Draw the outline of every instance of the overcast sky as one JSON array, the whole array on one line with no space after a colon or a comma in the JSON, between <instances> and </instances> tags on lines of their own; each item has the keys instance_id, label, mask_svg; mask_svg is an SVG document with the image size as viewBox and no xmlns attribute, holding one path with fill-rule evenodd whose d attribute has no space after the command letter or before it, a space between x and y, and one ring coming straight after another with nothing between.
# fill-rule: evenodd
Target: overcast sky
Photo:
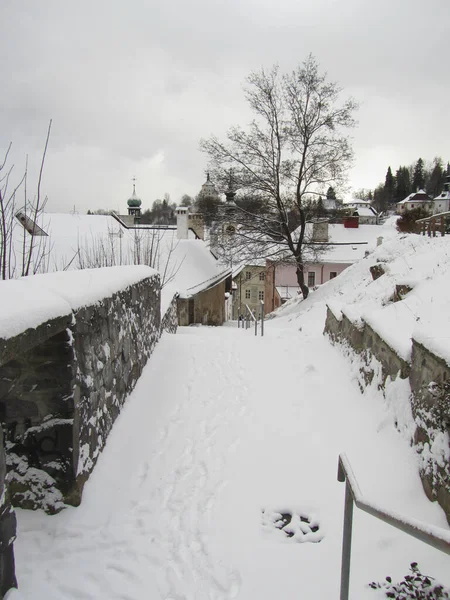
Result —
<instances>
[{"instance_id":1,"label":"overcast sky","mask_svg":"<svg viewBox=\"0 0 450 600\"><path fill-rule=\"evenodd\" d=\"M28 153L31 173L29 188L35 183L49 120L54 119L41 190L49 197L47 208L50 212L110 208L126 212L126 200L131 195L133 175L145 209L167 192L176 203L184 193L196 195L205 179L206 158L199 150L199 139L214 134L222 135L232 124L245 124L249 118L242 91L245 77L253 70L279 63L282 70L291 70L312 52L328 76L343 87L343 96L353 96L360 104L357 129L352 132L356 160L349 179L353 188L373 188L383 179L387 168L415 162L419 157L430 160L437 155L450 161L450 83L448 73L450 46L450 0L176 0L161 2L153 0L79 0L70 3L59 0L2 0L0 8L1 45L0 150L13 141L12 161L18 178Z\"/></svg>"}]
</instances>

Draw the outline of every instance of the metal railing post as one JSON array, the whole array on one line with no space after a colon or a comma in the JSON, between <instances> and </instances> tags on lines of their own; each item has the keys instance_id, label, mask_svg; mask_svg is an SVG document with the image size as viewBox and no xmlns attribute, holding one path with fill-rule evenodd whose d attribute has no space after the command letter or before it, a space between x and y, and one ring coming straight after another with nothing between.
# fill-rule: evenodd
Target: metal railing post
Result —
<instances>
[{"instance_id":1,"label":"metal railing post","mask_svg":"<svg viewBox=\"0 0 450 600\"><path fill-rule=\"evenodd\" d=\"M450 555L450 532L441 528L420 522L395 512L384 510L377 505L364 499L348 460L345 454L340 454L338 465L338 481L346 483L342 555L340 600L348 600L349 594L350 562L351 553L352 529L353 503L358 508L380 520L445 553Z\"/></svg>"},{"instance_id":2,"label":"metal railing post","mask_svg":"<svg viewBox=\"0 0 450 600\"><path fill-rule=\"evenodd\" d=\"M261 301L261 335L263 338L264 334L264 301Z\"/></svg>"},{"instance_id":3,"label":"metal railing post","mask_svg":"<svg viewBox=\"0 0 450 600\"><path fill-rule=\"evenodd\" d=\"M350 564L351 558L352 529L353 507L353 499L349 483L346 480L344 517L342 553L340 600L348 600L349 596Z\"/></svg>"}]
</instances>

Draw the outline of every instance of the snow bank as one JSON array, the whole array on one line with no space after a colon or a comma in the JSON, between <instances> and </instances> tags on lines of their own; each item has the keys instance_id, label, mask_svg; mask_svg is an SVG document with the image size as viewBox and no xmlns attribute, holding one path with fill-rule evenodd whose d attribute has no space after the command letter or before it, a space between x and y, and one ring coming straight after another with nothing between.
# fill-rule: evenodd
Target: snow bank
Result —
<instances>
[{"instance_id":1,"label":"snow bank","mask_svg":"<svg viewBox=\"0 0 450 600\"><path fill-rule=\"evenodd\" d=\"M143 265L113 267L98 269L89 269L78 271L56 272L43 275L36 275L16 280L0 281L0 294L2 310L0 314L0 338L7 339L15 336L30 328L34 328L50 319L68 315L73 311L85 306L91 305L144 279L157 275L155 270Z\"/></svg>"},{"instance_id":2,"label":"snow bank","mask_svg":"<svg viewBox=\"0 0 450 600\"><path fill-rule=\"evenodd\" d=\"M450 295L450 236L431 238L413 234L409 234L386 240L367 257L354 264L334 279L320 286L318 290L312 291L305 301L296 299L288 302L273 314L278 317L307 311L318 302L327 303L338 320L341 312L356 326L364 320L405 360L409 361L411 353L411 338L415 339L450 364L450 314L448 310L448 299ZM384 274L376 280L372 278L370 267L377 264L383 268ZM400 299L394 297L398 286L408 286L411 291L403 293Z\"/></svg>"}]
</instances>

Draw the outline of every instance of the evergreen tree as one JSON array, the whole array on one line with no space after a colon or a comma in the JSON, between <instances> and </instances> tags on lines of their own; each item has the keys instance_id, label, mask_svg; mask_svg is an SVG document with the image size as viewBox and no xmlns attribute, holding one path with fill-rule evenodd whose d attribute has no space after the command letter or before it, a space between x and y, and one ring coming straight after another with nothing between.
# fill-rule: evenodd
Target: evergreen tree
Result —
<instances>
[{"instance_id":1,"label":"evergreen tree","mask_svg":"<svg viewBox=\"0 0 450 600\"><path fill-rule=\"evenodd\" d=\"M331 186L330 186L327 191L326 198L329 200L336 200L336 193L333 187Z\"/></svg>"},{"instance_id":2,"label":"evergreen tree","mask_svg":"<svg viewBox=\"0 0 450 600\"><path fill-rule=\"evenodd\" d=\"M414 192L425 188L425 181L424 162L422 158L419 158L414 168L413 177L412 187Z\"/></svg>"},{"instance_id":3,"label":"evergreen tree","mask_svg":"<svg viewBox=\"0 0 450 600\"><path fill-rule=\"evenodd\" d=\"M317 200L316 209L318 218L325 217L327 213L327 212L324 206L323 201L321 197ZM332 199L336 200L335 195L333 188L330 187L327 193L327 199ZM328 193L331 189L332 191L333 196L334 194L334 198L329 198Z\"/></svg>"},{"instance_id":4,"label":"evergreen tree","mask_svg":"<svg viewBox=\"0 0 450 600\"><path fill-rule=\"evenodd\" d=\"M410 175L408 167L400 166L396 173L395 199L397 203L398 202L404 200L411 192L411 184Z\"/></svg>"},{"instance_id":5,"label":"evergreen tree","mask_svg":"<svg viewBox=\"0 0 450 600\"><path fill-rule=\"evenodd\" d=\"M189 207L193 205L194 203L194 199L190 196L188 194L184 194L181 199L180 204L180 206Z\"/></svg>"},{"instance_id":6,"label":"evergreen tree","mask_svg":"<svg viewBox=\"0 0 450 600\"><path fill-rule=\"evenodd\" d=\"M426 185L426 191L431 197L435 198L442 192L444 180L444 173L442 165L442 160L439 156L434 159L434 166L431 172Z\"/></svg>"},{"instance_id":7,"label":"evergreen tree","mask_svg":"<svg viewBox=\"0 0 450 600\"><path fill-rule=\"evenodd\" d=\"M379 184L375 189L373 195L373 204L378 211L382 212L386 210L388 206L387 197L384 184Z\"/></svg>"},{"instance_id":8,"label":"evergreen tree","mask_svg":"<svg viewBox=\"0 0 450 600\"><path fill-rule=\"evenodd\" d=\"M390 165L386 174L384 188L385 198L388 203L395 201L395 179L392 173Z\"/></svg>"},{"instance_id":9,"label":"evergreen tree","mask_svg":"<svg viewBox=\"0 0 450 600\"><path fill-rule=\"evenodd\" d=\"M222 203L218 195L204 195L200 194L196 196L195 205L195 211L202 214L204 219L205 224L209 226L217 218L219 211L219 209Z\"/></svg>"}]
</instances>

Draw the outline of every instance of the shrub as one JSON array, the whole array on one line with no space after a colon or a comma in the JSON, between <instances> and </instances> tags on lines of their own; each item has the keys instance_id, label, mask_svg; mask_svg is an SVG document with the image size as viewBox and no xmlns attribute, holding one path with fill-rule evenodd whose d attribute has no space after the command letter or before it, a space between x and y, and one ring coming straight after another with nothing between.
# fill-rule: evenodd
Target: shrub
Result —
<instances>
[{"instance_id":1,"label":"shrub","mask_svg":"<svg viewBox=\"0 0 450 600\"><path fill-rule=\"evenodd\" d=\"M437 598L450 599L450 590L442 585L434 582L435 580L431 577L421 573L417 563L413 562L410 566L411 574L405 576L401 582L397 584L392 584L392 577L386 577L386 581L381 583L372 582L368 585L373 589L383 589L387 598L393 598L397 600L406 600L410 599L421 600L433 600Z\"/></svg>"},{"instance_id":2,"label":"shrub","mask_svg":"<svg viewBox=\"0 0 450 600\"><path fill-rule=\"evenodd\" d=\"M418 220L430 216L430 213L422 207L418 207L410 210L406 210L402 216L397 219L396 226L398 231L404 233L420 233L420 225L415 222Z\"/></svg>"}]
</instances>

